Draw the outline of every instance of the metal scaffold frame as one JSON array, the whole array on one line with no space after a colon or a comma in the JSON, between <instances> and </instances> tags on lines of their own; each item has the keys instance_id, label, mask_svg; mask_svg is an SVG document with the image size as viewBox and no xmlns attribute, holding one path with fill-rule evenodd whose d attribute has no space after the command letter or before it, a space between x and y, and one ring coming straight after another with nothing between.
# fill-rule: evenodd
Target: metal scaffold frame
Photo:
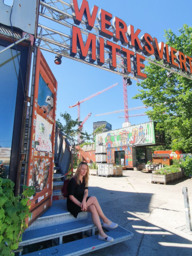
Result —
<instances>
[{"instance_id":1,"label":"metal scaffold frame","mask_svg":"<svg viewBox=\"0 0 192 256\"><path fill-rule=\"evenodd\" d=\"M105 48L105 62L101 67L95 63L89 63L89 57L91 53L90 51L87 56L84 60L80 59L80 49L75 57L70 56L70 50L71 48L70 43L71 37L71 30L66 33L60 32L56 30L43 25L39 23L38 26L38 30L36 42L36 46L43 50L53 53L56 55L58 54L67 58L71 59L111 72L125 77L125 76L138 81L138 79L133 75L123 73L126 67L122 62L123 57L126 61L126 57L122 56L116 55L117 62L117 66L115 70L110 69L111 58L110 57L110 51ZM72 26L76 26L75 25L73 18L75 15L73 11L73 4L68 3L62 0L50 0L46 3L40 0L40 7L39 16L59 24L68 29L72 30ZM155 60L155 55L150 58L146 58L146 61L165 69L170 72L175 73L188 79L192 80L192 75L183 72L169 66L169 64L164 64L162 60L161 62ZM99 21L97 17L96 22L91 32L95 34L98 40L100 36L99 33ZM88 32L86 28L86 21L84 17L80 25L82 35L88 36ZM113 32L113 28L111 26L109 30ZM132 67L134 66L133 59L132 61Z\"/></svg>"}]
</instances>

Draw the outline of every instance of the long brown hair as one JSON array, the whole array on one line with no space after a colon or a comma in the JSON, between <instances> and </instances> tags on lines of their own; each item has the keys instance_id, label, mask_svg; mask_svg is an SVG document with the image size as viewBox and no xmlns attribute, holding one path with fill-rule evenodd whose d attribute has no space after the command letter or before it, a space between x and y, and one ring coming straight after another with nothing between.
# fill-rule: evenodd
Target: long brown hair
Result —
<instances>
[{"instance_id":1,"label":"long brown hair","mask_svg":"<svg viewBox=\"0 0 192 256\"><path fill-rule=\"evenodd\" d=\"M78 166L78 167L76 171L75 176L77 179L77 183L80 184L79 176L80 170L82 166L82 165L86 165L87 167L87 172L84 178L85 183L85 187L89 186L88 185L89 173L89 167L86 162L81 162Z\"/></svg>"}]
</instances>

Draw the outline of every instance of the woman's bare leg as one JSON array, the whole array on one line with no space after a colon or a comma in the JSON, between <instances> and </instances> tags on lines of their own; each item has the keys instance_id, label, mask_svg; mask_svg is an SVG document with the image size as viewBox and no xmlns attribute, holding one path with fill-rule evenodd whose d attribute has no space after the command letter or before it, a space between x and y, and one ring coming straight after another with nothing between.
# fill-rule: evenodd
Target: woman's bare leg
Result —
<instances>
[{"instance_id":1,"label":"woman's bare leg","mask_svg":"<svg viewBox=\"0 0 192 256\"><path fill-rule=\"evenodd\" d=\"M87 207L92 206L90 205L94 205L98 213L98 214L104 222L105 223L109 225L111 224L111 222L104 214L102 210L96 197L90 197L87 202Z\"/></svg>"},{"instance_id":2,"label":"woman's bare leg","mask_svg":"<svg viewBox=\"0 0 192 256\"><path fill-rule=\"evenodd\" d=\"M95 205L92 204L88 206L87 209L88 212L91 212L93 222L96 226L98 229L99 235L103 237L107 237L107 236L104 232L102 228L99 216L97 211Z\"/></svg>"}]
</instances>

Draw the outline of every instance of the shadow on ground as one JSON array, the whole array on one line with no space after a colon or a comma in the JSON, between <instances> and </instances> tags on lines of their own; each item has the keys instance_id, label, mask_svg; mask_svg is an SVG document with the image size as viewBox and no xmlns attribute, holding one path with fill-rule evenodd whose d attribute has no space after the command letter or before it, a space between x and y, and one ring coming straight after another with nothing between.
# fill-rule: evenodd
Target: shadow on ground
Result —
<instances>
[{"instance_id":1,"label":"shadow on ground","mask_svg":"<svg viewBox=\"0 0 192 256\"><path fill-rule=\"evenodd\" d=\"M103 189L99 187L90 187L89 194L97 197L106 216L110 219L126 229L134 233L134 237L130 240L111 246L105 249L99 250L85 255L88 256L97 256L95 255L106 256L112 255L125 256L129 255L134 256L172 256L192 256L192 242L174 233L160 227L161 223L157 226L150 223L150 217L154 210L164 204L164 201L152 199L153 194L147 193L134 193ZM165 212L165 219L166 217L166 210ZM170 210L164 208L161 209Z\"/></svg>"}]
</instances>

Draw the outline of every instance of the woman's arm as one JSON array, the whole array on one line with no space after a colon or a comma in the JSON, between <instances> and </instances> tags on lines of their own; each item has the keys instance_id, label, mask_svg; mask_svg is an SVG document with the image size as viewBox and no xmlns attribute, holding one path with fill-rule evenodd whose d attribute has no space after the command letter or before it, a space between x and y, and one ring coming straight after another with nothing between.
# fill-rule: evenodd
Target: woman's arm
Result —
<instances>
[{"instance_id":1,"label":"woman's arm","mask_svg":"<svg viewBox=\"0 0 192 256\"><path fill-rule=\"evenodd\" d=\"M82 206L82 203L76 199L73 195L69 195L69 199L74 203L80 207Z\"/></svg>"},{"instance_id":2,"label":"woman's arm","mask_svg":"<svg viewBox=\"0 0 192 256\"><path fill-rule=\"evenodd\" d=\"M86 211L87 209L86 202L88 195L88 189L85 189L84 193L84 197L83 197L81 210Z\"/></svg>"},{"instance_id":3,"label":"woman's arm","mask_svg":"<svg viewBox=\"0 0 192 256\"><path fill-rule=\"evenodd\" d=\"M85 189L84 194L83 201L85 201L85 203L88 196L88 189Z\"/></svg>"}]
</instances>

